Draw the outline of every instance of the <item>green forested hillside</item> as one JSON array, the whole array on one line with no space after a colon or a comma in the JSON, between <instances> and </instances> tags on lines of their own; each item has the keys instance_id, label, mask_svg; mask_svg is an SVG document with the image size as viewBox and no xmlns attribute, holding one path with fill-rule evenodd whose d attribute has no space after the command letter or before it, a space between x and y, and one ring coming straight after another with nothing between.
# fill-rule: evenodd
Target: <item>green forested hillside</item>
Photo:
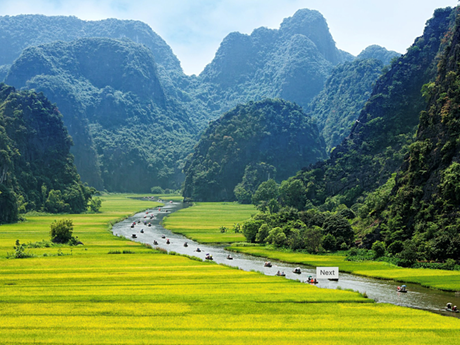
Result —
<instances>
[{"instance_id":1,"label":"green forested hillside","mask_svg":"<svg viewBox=\"0 0 460 345\"><path fill-rule=\"evenodd\" d=\"M154 58L149 49L126 39L120 40L94 38L82 39L70 43L58 42L36 47L27 48L12 66L7 77L7 82L17 87L31 88L41 91L57 104L64 116L64 121L75 142L73 150L76 165L83 180L100 189L105 188L112 191L126 191L147 192L154 186L179 188L181 180L181 161L192 149L198 128L185 109L177 101L166 96L160 83Z\"/></svg>"},{"instance_id":2,"label":"green forested hillside","mask_svg":"<svg viewBox=\"0 0 460 345\"><path fill-rule=\"evenodd\" d=\"M311 103L307 111L309 115L317 119L318 127L325 140L328 152L342 141L349 133L363 106L370 96L373 84L381 74L383 66L382 62L376 59L358 59L352 62L346 62L335 67L325 84L324 88L314 99Z\"/></svg>"},{"instance_id":3,"label":"green forested hillside","mask_svg":"<svg viewBox=\"0 0 460 345\"><path fill-rule=\"evenodd\" d=\"M342 62L354 59L351 55L337 49L328 28L326 21L319 12L306 9L296 11L293 17L285 19L278 30L263 28L255 29L251 35L246 35L236 32L229 35L224 39L213 60L200 75L203 82L198 98L204 96L218 100L213 110L219 112L226 111L238 104L270 97L282 98L294 102L304 107L322 90L324 82L334 66Z\"/></svg>"},{"instance_id":4,"label":"green forested hillside","mask_svg":"<svg viewBox=\"0 0 460 345\"><path fill-rule=\"evenodd\" d=\"M411 252L413 257L422 260L436 260L443 261L449 258L457 260L460 256L460 233L459 229L460 201L460 57L460 18L457 16L456 27L445 38L451 42L438 65L439 69L437 80L425 86L426 96L429 100L427 110L422 112L416 140L410 147L409 153L406 157L392 189L388 189L384 195L386 203L366 203L370 213L365 219L363 226L366 226L363 234L369 238L383 240L388 248L397 247L406 252Z\"/></svg>"},{"instance_id":5,"label":"green forested hillside","mask_svg":"<svg viewBox=\"0 0 460 345\"><path fill-rule=\"evenodd\" d=\"M69 151L72 144L72 140L63 124L61 115L55 105L51 104L43 95L28 91L17 92L13 87L0 83L0 223L16 221L18 217L18 211L41 210L49 212L70 212L79 213L87 209L87 204L92 192L89 188L82 185L71 155Z\"/></svg>"},{"instance_id":6,"label":"green forested hillside","mask_svg":"<svg viewBox=\"0 0 460 345\"><path fill-rule=\"evenodd\" d=\"M299 106L287 101L266 99L267 100L240 105L223 115L220 119L213 121L202 136L193 153L188 159L184 170L186 175L184 191L184 196L196 200L216 201L227 200L235 200L234 189L240 183L240 194L250 194L245 198L251 200L251 195L260 183L270 178L285 179L299 169L325 157L324 143L312 119L305 114Z\"/></svg>"},{"instance_id":7,"label":"green forested hillside","mask_svg":"<svg viewBox=\"0 0 460 345\"><path fill-rule=\"evenodd\" d=\"M435 79L438 53L444 49L446 42L445 37L452 30L455 14L451 8L436 10L433 18L428 21L423 36L417 38L406 54L394 61L381 78L377 81L370 98L362 110L348 137L332 151L330 159L298 173L297 178L303 181L307 191L307 197L316 205L321 205L326 210L343 203L351 207L365 191L370 191L385 183L388 179L401 165L419 121L419 112L425 108L426 102L421 93L422 86Z\"/></svg>"}]
</instances>

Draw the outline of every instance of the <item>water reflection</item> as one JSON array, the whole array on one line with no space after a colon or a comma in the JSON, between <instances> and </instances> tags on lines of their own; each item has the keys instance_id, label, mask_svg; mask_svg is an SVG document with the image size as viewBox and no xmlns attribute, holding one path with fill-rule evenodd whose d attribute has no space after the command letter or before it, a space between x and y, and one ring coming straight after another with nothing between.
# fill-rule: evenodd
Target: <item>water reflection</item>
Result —
<instances>
[{"instance_id":1,"label":"water reflection","mask_svg":"<svg viewBox=\"0 0 460 345\"><path fill-rule=\"evenodd\" d=\"M162 219L172 212L188 206L180 202L167 202L164 206L137 214L119 223L115 224L112 230L114 235L122 236L132 240L179 253L198 257L204 261L208 253L216 263L232 266L248 271L258 271L268 275L276 275L278 271L284 273L286 278L305 282L310 275L314 277L316 273L316 269L309 266L272 261L272 267L265 267L264 262L268 260L239 253L230 253L233 259L228 259L229 252L224 250L224 246L201 244L167 230L160 225ZM459 317L459 314L455 314L442 310L448 301L460 307L460 295L426 288L416 284L409 284L407 293L400 293L395 290L401 283L385 280L381 280L348 274L340 273L340 281L319 280L316 286L320 288L337 289L337 287L358 291L379 302L427 310L445 315ZM297 267L301 267L301 274L296 274L292 271Z\"/></svg>"}]
</instances>

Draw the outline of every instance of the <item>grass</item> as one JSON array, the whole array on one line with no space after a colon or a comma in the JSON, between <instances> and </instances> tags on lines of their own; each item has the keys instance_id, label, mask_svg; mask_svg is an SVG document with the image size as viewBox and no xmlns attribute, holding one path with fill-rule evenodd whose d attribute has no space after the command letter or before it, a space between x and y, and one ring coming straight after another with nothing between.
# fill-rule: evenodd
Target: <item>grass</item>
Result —
<instances>
[{"instance_id":1,"label":"grass","mask_svg":"<svg viewBox=\"0 0 460 345\"><path fill-rule=\"evenodd\" d=\"M423 286L433 288L449 291L460 291L460 272L443 270L402 268L385 262L379 262L367 261L361 262L345 261L346 256L338 255L314 255L301 253L297 253L290 251L282 251L269 247L264 247L260 246L254 247L245 247L236 245L226 248L230 250L267 258L279 260L286 262L303 264L313 266L328 266L339 267L339 271L365 276L383 279L391 279L397 281L409 283L417 283Z\"/></svg>"},{"instance_id":2,"label":"grass","mask_svg":"<svg viewBox=\"0 0 460 345\"><path fill-rule=\"evenodd\" d=\"M253 205L243 205L229 202L217 203L208 203L200 202L194 203L193 207L183 209L175 213L163 221L163 226L173 232L181 234L201 243L227 243L245 241L245 236L241 233L234 233L233 228L234 224L241 223L250 218L252 214L257 213ZM222 233L219 229L223 226L227 228L227 232Z\"/></svg>"},{"instance_id":3,"label":"grass","mask_svg":"<svg viewBox=\"0 0 460 345\"><path fill-rule=\"evenodd\" d=\"M50 220L61 217L73 218L76 224L75 232L86 245L69 255L7 260L0 250L0 344L236 344L304 344L310 342L324 344L442 344L459 342L460 321L422 311L383 304L376 304L354 292L323 289L279 277L267 276L254 272L247 272L207 262L200 262L176 255L166 255L136 243L112 236L106 227L109 221L155 205L147 201L130 199L123 195L105 195L102 213L94 215L31 216L26 223L0 226L0 244L2 248L12 247L13 231L24 243L47 237ZM109 256L108 249L121 253ZM69 247L63 245L62 250L68 254ZM124 255L123 250L135 253Z\"/></svg>"}]
</instances>

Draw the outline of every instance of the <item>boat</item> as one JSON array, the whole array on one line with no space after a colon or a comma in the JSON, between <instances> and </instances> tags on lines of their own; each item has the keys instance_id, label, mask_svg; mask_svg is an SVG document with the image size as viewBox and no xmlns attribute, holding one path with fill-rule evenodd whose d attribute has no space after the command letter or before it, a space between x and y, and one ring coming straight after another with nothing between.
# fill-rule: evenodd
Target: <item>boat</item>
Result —
<instances>
[{"instance_id":1,"label":"boat","mask_svg":"<svg viewBox=\"0 0 460 345\"><path fill-rule=\"evenodd\" d=\"M166 241L166 244L170 244L170 240L168 238Z\"/></svg>"},{"instance_id":2,"label":"boat","mask_svg":"<svg viewBox=\"0 0 460 345\"><path fill-rule=\"evenodd\" d=\"M201 252L201 250L202 249L198 248L197 247L196 252Z\"/></svg>"},{"instance_id":3,"label":"boat","mask_svg":"<svg viewBox=\"0 0 460 345\"><path fill-rule=\"evenodd\" d=\"M271 262L265 262L264 265L264 267L272 267L272 266Z\"/></svg>"},{"instance_id":4,"label":"boat","mask_svg":"<svg viewBox=\"0 0 460 345\"><path fill-rule=\"evenodd\" d=\"M300 267L298 267L294 269L293 272L293 273L297 274L301 274L301 270Z\"/></svg>"},{"instance_id":5,"label":"boat","mask_svg":"<svg viewBox=\"0 0 460 345\"><path fill-rule=\"evenodd\" d=\"M166 238L165 235L162 235L161 238L164 239Z\"/></svg>"},{"instance_id":6,"label":"boat","mask_svg":"<svg viewBox=\"0 0 460 345\"><path fill-rule=\"evenodd\" d=\"M283 276L284 278L285 274L286 273L278 271L275 275L278 276Z\"/></svg>"},{"instance_id":7,"label":"boat","mask_svg":"<svg viewBox=\"0 0 460 345\"><path fill-rule=\"evenodd\" d=\"M183 246L186 247L188 247L188 243L186 241Z\"/></svg>"},{"instance_id":8,"label":"boat","mask_svg":"<svg viewBox=\"0 0 460 345\"><path fill-rule=\"evenodd\" d=\"M144 233L144 230L142 229L141 228L140 233Z\"/></svg>"},{"instance_id":9,"label":"boat","mask_svg":"<svg viewBox=\"0 0 460 345\"><path fill-rule=\"evenodd\" d=\"M403 286L398 286L397 288L397 292L406 293L408 292L406 288L406 285L401 285Z\"/></svg>"},{"instance_id":10,"label":"boat","mask_svg":"<svg viewBox=\"0 0 460 345\"><path fill-rule=\"evenodd\" d=\"M208 252L205 257L206 260L213 260L212 254L211 256Z\"/></svg>"},{"instance_id":11,"label":"boat","mask_svg":"<svg viewBox=\"0 0 460 345\"><path fill-rule=\"evenodd\" d=\"M154 245L158 245L158 243L155 239L153 242Z\"/></svg>"},{"instance_id":12,"label":"boat","mask_svg":"<svg viewBox=\"0 0 460 345\"><path fill-rule=\"evenodd\" d=\"M133 238L137 238L137 235L136 234L132 234L131 238L132 237Z\"/></svg>"},{"instance_id":13,"label":"boat","mask_svg":"<svg viewBox=\"0 0 460 345\"><path fill-rule=\"evenodd\" d=\"M445 308L446 311L455 313L459 313L459 310L455 310L447 308Z\"/></svg>"},{"instance_id":14,"label":"boat","mask_svg":"<svg viewBox=\"0 0 460 345\"><path fill-rule=\"evenodd\" d=\"M339 279L337 278L328 278L329 281L339 281Z\"/></svg>"},{"instance_id":15,"label":"boat","mask_svg":"<svg viewBox=\"0 0 460 345\"><path fill-rule=\"evenodd\" d=\"M229 260L233 260L233 257L229 254L228 256L227 254L227 259Z\"/></svg>"},{"instance_id":16,"label":"boat","mask_svg":"<svg viewBox=\"0 0 460 345\"><path fill-rule=\"evenodd\" d=\"M148 224L149 228L151 225L150 221Z\"/></svg>"}]
</instances>

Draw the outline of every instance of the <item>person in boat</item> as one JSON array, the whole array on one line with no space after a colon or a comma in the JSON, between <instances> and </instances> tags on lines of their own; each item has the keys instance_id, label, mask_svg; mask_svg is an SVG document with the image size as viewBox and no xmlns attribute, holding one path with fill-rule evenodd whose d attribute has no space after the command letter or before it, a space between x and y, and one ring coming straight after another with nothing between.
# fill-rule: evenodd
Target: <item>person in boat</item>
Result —
<instances>
[{"instance_id":1,"label":"person in boat","mask_svg":"<svg viewBox=\"0 0 460 345\"><path fill-rule=\"evenodd\" d=\"M446 304L446 309L452 309L452 305L450 302Z\"/></svg>"},{"instance_id":2,"label":"person in boat","mask_svg":"<svg viewBox=\"0 0 460 345\"><path fill-rule=\"evenodd\" d=\"M453 311L456 312L458 310L456 305L455 304L452 308Z\"/></svg>"},{"instance_id":3,"label":"person in boat","mask_svg":"<svg viewBox=\"0 0 460 345\"><path fill-rule=\"evenodd\" d=\"M278 276L282 275L280 274L282 273L278 270L276 274Z\"/></svg>"},{"instance_id":4,"label":"person in boat","mask_svg":"<svg viewBox=\"0 0 460 345\"><path fill-rule=\"evenodd\" d=\"M170 244L170 240L168 239L166 239L166 244Z\"/></svg>"},{"instance_id":5,"label":"person in boat","mask_svg":"<svg viewBox=\"0 0 460 345\"><path fill-rule=\"evenodd\" d=\"M201 252L201 250L202 249L198 248L197 247L196 252Z\"/></svg>"},{"instance_id":6,"label":"person in boat","mask_svg":"<svg viewBox=\"0 0 460 345\"><path fill-rule=\"evenodd\" d=\"M142 229L141 228L140 233L144 233L144 230Z\"/></svg>"},{"instance_id":7,"label":"person in boat","mask_svg":"<svg viewBox=\"0 0 460 345\"><path fill-rule=\"evenodd\" d=\"M158 245L158 243L155 239L153 242L154 245Z\"/></svg>"}]
</instances>

